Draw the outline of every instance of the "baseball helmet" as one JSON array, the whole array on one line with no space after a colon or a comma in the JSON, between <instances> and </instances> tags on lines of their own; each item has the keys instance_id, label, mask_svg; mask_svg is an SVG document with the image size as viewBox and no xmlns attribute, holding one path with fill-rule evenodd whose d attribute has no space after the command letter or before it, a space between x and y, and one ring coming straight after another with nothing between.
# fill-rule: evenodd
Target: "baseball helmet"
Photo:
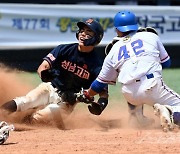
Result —
<instances>
[{"instance_id":1,"label":"baseball helmet","mask_svg":"<svg viewBox=\"0 0 180 154\"><path fill-rule=\"evenodd\" d=\"M134 13L127 10L119 12L115 15L114 20L114 27L120 31L123 32L134 31L138 30L138 26L136 17Z\"/></svg>"},{"instance_id":2,"label":"baseball helmet","mask_svg":"<svg viewBox=\"0 0 180 154\"><path fill-rule=\"evenodd\" d=\"M85 21L81 21L77 23L77 25L79 29L77 33L76 32L76 37L78 40L78 36L81 29L85 26L89 27L95 34L92 38L88 39L85 40L84 43L85 46L91 46L99 44L103 37L104 33L104 31L100 23L95 20L91 18Z\"/></svg>"}]
</instances>

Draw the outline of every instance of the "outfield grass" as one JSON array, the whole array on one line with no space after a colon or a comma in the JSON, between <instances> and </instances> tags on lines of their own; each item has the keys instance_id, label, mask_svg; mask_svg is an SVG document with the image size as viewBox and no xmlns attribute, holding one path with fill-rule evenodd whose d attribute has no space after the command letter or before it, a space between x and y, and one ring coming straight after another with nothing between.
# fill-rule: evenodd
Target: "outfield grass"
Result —
<instances>
[{"instance_id":1,"label":"outfield grass","mask_svg":"<svg viewBox=\"0 0 180 154\"><path fill-rule=\"evenodd\" d=\"M163 78L167 86L168 85L171 89L175 90L179 95L180 93L180 68L178 69L165 69L163 72Z\"/></svg>"}]
</instances>

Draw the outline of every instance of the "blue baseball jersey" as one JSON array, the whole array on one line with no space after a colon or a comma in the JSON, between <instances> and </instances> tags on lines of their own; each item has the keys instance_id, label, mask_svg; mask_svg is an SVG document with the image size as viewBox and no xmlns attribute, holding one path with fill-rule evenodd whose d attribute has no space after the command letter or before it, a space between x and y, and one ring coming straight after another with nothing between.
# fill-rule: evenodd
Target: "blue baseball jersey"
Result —
<instances>
[{"instance_id":1,"label":"blue baseball jersey","mask_svg":"<svg viewBox=\"0 0 180 154\"><path fill-rule=\"evenodd\" d=\"M57 85L56 88L57 88L61 91L68 91L79 92L83 86L84 90L85 89L89 88L92 82L95 80L99 73L101 69L103 62L103 57L99 56L101 55L96 53L98 52L94 50L88 53L86 52L81 52L78 50L78 46L77 42L72 44L64 44L60 45L55 48L45 57L43 59L47 61L50 65L52 69L55 69L59 71L59 76L55 80L51 80L53 85Z\"/></svg>"}]
</instances>

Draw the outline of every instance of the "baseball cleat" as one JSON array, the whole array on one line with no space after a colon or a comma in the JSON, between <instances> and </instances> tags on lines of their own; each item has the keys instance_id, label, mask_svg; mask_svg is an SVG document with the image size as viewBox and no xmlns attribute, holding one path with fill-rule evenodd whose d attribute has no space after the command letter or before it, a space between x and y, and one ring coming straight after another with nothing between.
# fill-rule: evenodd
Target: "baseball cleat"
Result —
<instances>
[{"instance_id":1,"label":"baseball cleat","mask_svg":"<svg viewBox=\"0 0 180 154\"><path fill-rule=\"evenodd\" d=\"M154 108L154 112L156 116L160 117L160 119L161 127L164 129L162 130L166 132L173 129L174 127L171 117L171 111L164 105L156 104L152 107Z\"/></svg>"},{"instance_id":2,"label":"baseball cleat","mask_svg":"<svg viewBox=\"0 0 180 154\"><path fill-rule=\"evenodd\" d=\"M13 131L15 129L14 126L15 125L8 125L5 121L1 121L3 122L0 122L0 146L2 144L8 139L9 135L9 131Z\"/></svg>"}]
</instances>

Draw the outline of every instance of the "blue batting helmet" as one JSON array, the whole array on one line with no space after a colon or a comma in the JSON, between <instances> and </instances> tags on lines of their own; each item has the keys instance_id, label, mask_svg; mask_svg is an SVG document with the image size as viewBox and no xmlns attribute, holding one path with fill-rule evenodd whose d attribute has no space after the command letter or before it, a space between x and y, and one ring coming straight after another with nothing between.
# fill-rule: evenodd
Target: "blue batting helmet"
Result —
<instances>
[{"instance_id":1,"label":"blue batting helmet","mask_svg":"<svg viewBox=\"0 0 180 154\"><path fill-rule=\"evenodd\" d=\"M135 31L138 30L138 26L136 17L134 13L127 10L119 12L115 15L114 20L114 25L116 28L117 29L122 32L125 32L133 30Z\"/></svg>"}]
</instances>

